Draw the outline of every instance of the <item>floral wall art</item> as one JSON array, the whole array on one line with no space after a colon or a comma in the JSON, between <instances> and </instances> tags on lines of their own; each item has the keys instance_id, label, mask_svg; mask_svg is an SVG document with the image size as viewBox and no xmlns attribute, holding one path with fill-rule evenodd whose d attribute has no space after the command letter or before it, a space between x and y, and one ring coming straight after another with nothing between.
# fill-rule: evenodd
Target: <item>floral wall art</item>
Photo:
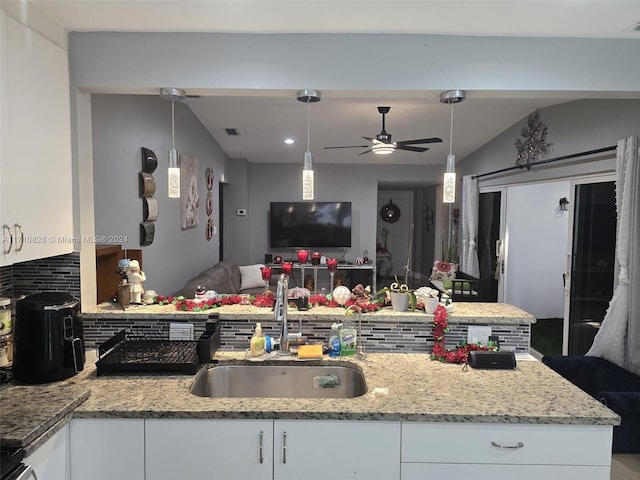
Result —
<instances>
[{"instance_id":1,"label":"floral wall art","mask_svg":"<svg viewBox=\"0 0 640 480\"><path fill-rule=\"evenodd\" d=\"M199 208L200 202L198 188L198 159L190 156L181 154L179 157L180 165L180 193L181 215L181 225L182 229L187 229L196 227L199 223Z\"/></svg>"}]
</instances>

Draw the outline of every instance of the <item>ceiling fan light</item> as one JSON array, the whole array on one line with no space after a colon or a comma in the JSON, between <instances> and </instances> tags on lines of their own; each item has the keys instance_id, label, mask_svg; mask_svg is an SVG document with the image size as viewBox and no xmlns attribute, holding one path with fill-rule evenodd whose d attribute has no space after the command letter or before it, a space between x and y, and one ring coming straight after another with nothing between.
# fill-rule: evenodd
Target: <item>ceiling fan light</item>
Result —
<instances>
[{"instance_id":1,"label":"ceiling fan light","mask_svg":"<svg viewBox=\"0 0 640 480\"><path fill-rule=\"evenodd\" d=\"M395 144L379 143L375 143L371 148L374 154L378 154L382 155L389 154L393 153L396 148Z\"/></svg>"}]
</instances>

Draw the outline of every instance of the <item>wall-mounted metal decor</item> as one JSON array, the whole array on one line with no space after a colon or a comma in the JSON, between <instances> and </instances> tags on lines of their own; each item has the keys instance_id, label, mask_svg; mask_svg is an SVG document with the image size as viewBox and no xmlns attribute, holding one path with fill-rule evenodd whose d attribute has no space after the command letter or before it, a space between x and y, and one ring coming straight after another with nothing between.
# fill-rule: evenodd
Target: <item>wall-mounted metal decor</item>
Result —
<instances>
[{"instance_id":1,"label":"wall-mounted metal decor","mask_svg":"<svg viewBox=\"0 0 640 480\"><path fill-rule=\"evenodd\" d=\"M548 127L540 121L539 114L536 112L528 117L526 125L521 129L521 137L516 140L515 145L517 152L517 156L516 165L520 167L525 167L529 168L530 164L534 162L540 157L549 154L552 150L552 143L547 142Z\"/></svg>"},{"instance_id":2,"label":"wall-mounted metal decor","mask_svg":"<svg viewBox=\"0 0 640 480\"><path fill-rule=\"evenodd\" d=\"M150 245L153 241L155 230L155 226L153 222L158 218L159 209L157 200L154 196L156 189L156 185L155 180L152 174L157 168L157 157L153 151L145 147L141 147L142 163L142 170L139 174L139 194L142 199L143 205L143 221L140 225L140 235L141 233L140 245L145 246Z\"/></svg>"},{"instance_id":3,"label":"wall-mounted metal decor","mask_svg":"<svg viewBox=\"0 0 640 480\"><path fill-rule=\"evenodd\" d=\"M146 173L152 174L156 170L158 161L156 155L152 150L143 147L141 148L142 158L142 171Z\"/></svg>"}]
</instances>

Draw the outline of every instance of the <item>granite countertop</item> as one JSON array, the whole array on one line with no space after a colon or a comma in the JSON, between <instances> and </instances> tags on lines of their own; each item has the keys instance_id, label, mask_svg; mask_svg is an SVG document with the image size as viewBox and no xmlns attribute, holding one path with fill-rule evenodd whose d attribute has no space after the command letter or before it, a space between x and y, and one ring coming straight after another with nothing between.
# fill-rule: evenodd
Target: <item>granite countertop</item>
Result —
<instances>
[{"instance_id":1,"label":"granite countertop","mask_svg":"<svg viewBox=\"0 0 640 480\"><path fill-rule=\"evenodd\" d=\"M128 307L124 311L120 305L112 303L103 303L97 306L83 311L83 319L157 319L164 316L174 319L195 320L207 320L211 314L218 314L221 320L245 320L249 318L255 321L266 321L273 320L273 313L271 309L252 306L236 305L230 305L198 312L188 312L177 310L174 305L137 305ZM450 323L515 324L531 324L537 322L534 316L510 304L496 303L456 302L453 309L448 318ZM363 314L363 318L383 323L386 321L395 322L399 320L411 322L433 322L433 315L420 311L394 312L390 307L386 307L376 312ZM298 311L290 306L287 317L291 320L301 319L334 321L343 317L344 309L331 308L318 306L306 311Z\"/></svg>"},{"instance_id":2,"label":"granite countertop","mask_svg":"<svg viewBox=\"0 0 640 480\"><path fill-rule=\"evenodd\" d=\"M408 354L370 353L365 360L349 358L315 360L308 363L343 364L363 371L369 392L359 397L347 399L213 398L193 396L189 391L196 375L132 375L96 376L95 353L88 350L86 368L79 374L67 380L43 385L21 386L8 384L0 388L0 400L3 414L0 420L0 437L4 445L26 446L27 456L73 417L78 418L110 418L249 419L263 418L274 419L363 420L441 422L596 425L619 425L620 417L564 379L540 362L520 359L515 370L463 370L462 365L432 362L427 354ZM217 352L215 357L220 364L245 362L242 352Z\"/></svg>"},{"instance_id":3,"label":"granite countertop","mask_svg":"<svg viewBox=\"0 0 640 480\"><path fill-rule=\"evenodd\" d=\"M461 365L434 362L425 354L400 354L370 353L365 360L324 359L323 363L347 363L363 370L369 391L361 397L346 399L206 398L193 395L188 391L196 376L96 376L93 364L72 381L91 388L92 395L74 411L74 417L91 418L190 418L233 419L252 418L380 420L440 422L618 425L620 417L538 361L519 361L516 370L463 370ZM240 352L217 352L216 357L220 363L244 361Z\"/></svg>"},{"instance_id":4,"label":"granite countertop","mask_svg":"<svg viewBox=\"0 0 640 480\"><path fill-rule=\"evenodd\" d=\"M90 391L85 381L75 384L64 382L55 382L42 385L15 385L7 384L0 388L0 407L2 411L0 422L0 445L5 446L17 446L26 447L27 456L60 428L69 421L75 408L89 397Z\"/></svg>"}]
</instances>

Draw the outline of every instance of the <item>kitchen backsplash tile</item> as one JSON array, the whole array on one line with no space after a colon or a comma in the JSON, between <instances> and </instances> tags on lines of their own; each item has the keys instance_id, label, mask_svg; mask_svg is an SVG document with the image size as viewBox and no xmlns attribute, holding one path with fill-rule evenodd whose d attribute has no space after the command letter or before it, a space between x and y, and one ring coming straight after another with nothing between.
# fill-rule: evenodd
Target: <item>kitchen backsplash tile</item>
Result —
<instances>
[{"instance_id":1,"label":"kitchen backsplash tile","mask_svg":"<svg viewBox=\"0 0 640 480\"><path fill-rule=\"evenodd\" d=\"M28 293L37 293L45 291L59 291L68 293L80 299L80 264L79 253L75 252L69 254L14 264L0 269L0 279L3 292Z\"/></svg>"}]
</instances>

